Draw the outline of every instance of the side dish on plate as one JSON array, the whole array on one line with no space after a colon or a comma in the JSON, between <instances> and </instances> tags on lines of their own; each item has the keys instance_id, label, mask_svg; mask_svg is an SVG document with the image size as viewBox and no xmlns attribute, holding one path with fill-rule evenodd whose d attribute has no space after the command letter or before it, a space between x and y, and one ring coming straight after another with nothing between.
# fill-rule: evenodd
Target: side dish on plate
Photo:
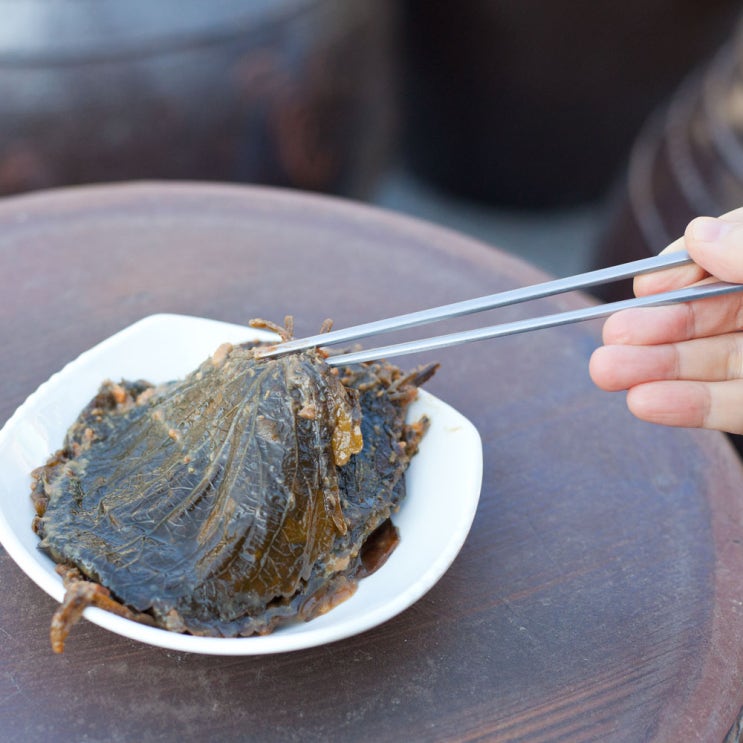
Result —
<instances>
[{"instance_id":1,"label":"side dish on plate","mask_svg":"<svg viewBox=\"0 0 743 743\"><path fill-rule=\"evenodd\" d=\"M106 381L68 431L62 448L33 473L32 498L36 512L33 527L40 539L40 548L56 562L66 586L65 600L52 621L52 646L61 653L68 631L87 605L99 606L136 621L177 632L220 637L263 635L284 624L321 615L354 593L358 581L381 565L397 543L397 533L389 518L405 496L405 472L429 423L425 417L406 424L406 414L420 387L437 369L431 364L408 374L385 362L343 368L327 366L323 351L311 350L268 359L256 357L256 344L225 344L184 379L157 385L139 380Z\"/></svg>"}]
</instances>

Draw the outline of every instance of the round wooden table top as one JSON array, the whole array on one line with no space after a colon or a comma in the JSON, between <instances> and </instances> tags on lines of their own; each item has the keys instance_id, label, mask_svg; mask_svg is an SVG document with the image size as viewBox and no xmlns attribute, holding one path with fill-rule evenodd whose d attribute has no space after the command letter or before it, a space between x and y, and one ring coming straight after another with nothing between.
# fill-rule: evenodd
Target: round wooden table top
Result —
<instances>
[{"instance_id":1,"label":"round wooden table top","mask_svg":"<svg viewBox=\"0 0 743 743\"><path fill-rule=\"evenodd\" d=\"M599 338L599 326L582 324L439 351L440 371L426 388L465 414L479 428L484 447L484 476L480 506L465 547L444 577L413 607L373 630L327 646L274 656L212 657L166 651L119 637L84 621L73 630L63 656L52 655L47 632L55 604L0 550L0 729L9 740L287 740L719 741L736 726L743 701L743 470L724 435L640 424L626 412L622 396L601 393L589 381L586 363ZM376 209L322 197L258 188L188 184L136 184L63 190L7 199L0 206L0 423L40 384L85 349L144 316L159 312L181 313L240 323L257 316L278 320L294 314L298 336L316 331L327 315L340 327L538 281L544 276L518 260L455 233ZM571 295L436 326L436 331L576 307L589 300ZM424 359L401 359L409 367Z\"/></svg>"}]
</instances>

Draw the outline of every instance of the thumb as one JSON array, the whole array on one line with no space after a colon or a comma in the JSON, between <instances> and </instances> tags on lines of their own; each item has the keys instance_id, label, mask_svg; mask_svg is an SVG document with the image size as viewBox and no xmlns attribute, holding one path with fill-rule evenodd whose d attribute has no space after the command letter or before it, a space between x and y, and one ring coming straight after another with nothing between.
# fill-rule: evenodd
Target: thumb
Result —
<instances>
[{"instance_id":1,"label":"thumb","mask_svg":"<svg viewBox=\"0 0 743 743\"><path fill-rule=\"evenodd\" d=\"M738 214L733 220L729 214L722 218L700 217L690 221L685 233L686 248L694 261L712 275L724 281L739 283L743 283L743 222Z\"/></svg>"}]
</instances>

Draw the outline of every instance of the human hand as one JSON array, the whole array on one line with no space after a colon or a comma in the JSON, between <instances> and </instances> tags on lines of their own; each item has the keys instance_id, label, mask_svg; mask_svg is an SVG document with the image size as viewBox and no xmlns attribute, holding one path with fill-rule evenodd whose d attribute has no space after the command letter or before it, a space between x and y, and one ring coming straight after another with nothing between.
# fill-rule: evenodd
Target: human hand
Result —
<instances>
[{"instance_id":1,"label":"human hand","mask_svg":"<svg viewBox=\"0 0 743 743\"><path fill-rule=\"evenodd\" d=\"M743 433L743 326L743 295L735 294L676 305L625 310L608 317L603 330L604 345L593 352L589 367L591 377L600 388L609 391L627 390L627 404L632 413L643 420L666 425L715 429L733 433ZM686 249L696 263L635 277L634 294L641 296L684 287L701 281L720 280L743 284L743 207L718 218L699 217L691 222L683 236L664 251Z\"/></svg>"}]
</instances>

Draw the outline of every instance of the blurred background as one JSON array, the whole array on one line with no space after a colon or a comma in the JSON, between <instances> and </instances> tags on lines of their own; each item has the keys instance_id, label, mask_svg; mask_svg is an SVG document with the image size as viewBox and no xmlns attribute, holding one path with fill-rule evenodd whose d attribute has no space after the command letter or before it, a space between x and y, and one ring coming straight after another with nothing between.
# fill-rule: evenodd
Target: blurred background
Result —
<instances>
[{"instance_id":1,"label":"blurred background","mask_svg":"<svg viewBox=\"0 0 743 743\"><path fill-rule=\"evenodd\" d=\"M429 0L7 0L0 0L0 197L49 187L137 179L187 179L275 185L349 197L419 216L485 240L559 275L653 254L679 235L693 215L721 213L743 204L743 31L739 31L741 4L728 0L460 0L456 3Z\"/></svg>"}]
</instances>

